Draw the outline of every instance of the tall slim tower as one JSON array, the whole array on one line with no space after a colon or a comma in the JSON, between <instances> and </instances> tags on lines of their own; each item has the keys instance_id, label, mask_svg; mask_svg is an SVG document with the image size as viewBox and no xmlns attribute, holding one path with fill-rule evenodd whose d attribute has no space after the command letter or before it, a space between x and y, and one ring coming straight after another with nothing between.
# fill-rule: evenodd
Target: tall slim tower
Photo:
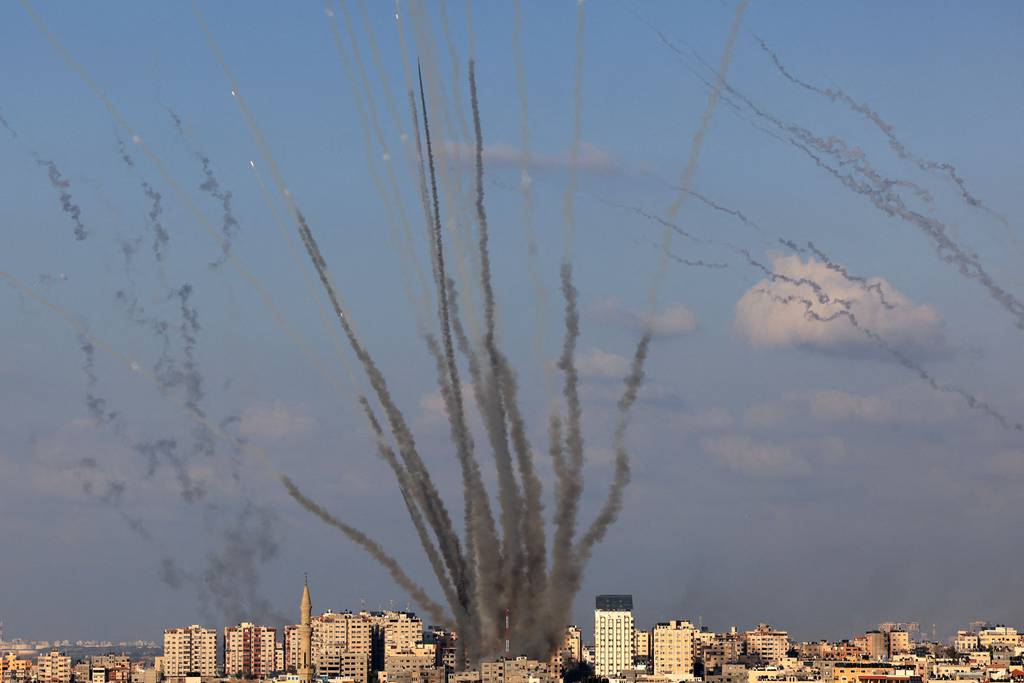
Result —
<instances>
[{"instance_id":1,"label":"tall slim tower","mask_svg":"<svg viewBox=\"0 0 1024 683\"><path fill-rule=\"evenodd\" d=\"M301 619L299 630L299 656L297 666L297 671L299 683L313 683L313 671L311 661L311 601L307 578L305 582L300 605Z\"/></svg>"}]
</instances>

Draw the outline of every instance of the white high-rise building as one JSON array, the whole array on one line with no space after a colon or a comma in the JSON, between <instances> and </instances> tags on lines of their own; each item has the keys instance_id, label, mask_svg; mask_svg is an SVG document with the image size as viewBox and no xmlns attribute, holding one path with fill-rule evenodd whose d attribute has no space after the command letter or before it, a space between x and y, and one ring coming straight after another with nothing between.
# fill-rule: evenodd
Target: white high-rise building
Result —
<instances>
[{"instance_id":1,"label":"white high-rise building","mask_svg":"<svg viewBox=\"0 0 1024 683\"><path fill-rule=\"evenodd\" d=\"M608 678L617 677L622 671L633 668L634 640L633 600L631 595L600 595L596 598L595 621L595 640L594 668L596 676Z\"/></svg>"},{"instance_id":2,"label":"white high-rise building","mask_svg":"<svg viewBox=\"0 0 1024 683\"><path fill-rule=\"evenodd\" d=\"M163 673L166 678L182 678L191 673L196 673L205 678L216 676L217 654L217 634L215 629L210 629L197 625L192 625L186 628L165 629L163 641Z\"/></svg>"}]
</instances>

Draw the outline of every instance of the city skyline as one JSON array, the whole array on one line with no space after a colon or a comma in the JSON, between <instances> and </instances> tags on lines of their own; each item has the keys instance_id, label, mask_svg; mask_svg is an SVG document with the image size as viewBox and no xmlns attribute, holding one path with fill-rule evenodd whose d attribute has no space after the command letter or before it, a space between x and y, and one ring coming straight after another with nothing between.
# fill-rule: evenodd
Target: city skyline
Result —
<instances>
[{"instance_id":1,"label":"city skyline","mask_svg":"<svg viewBox=\"0 0 1024 683\"><path fill-rule=\"evenodd\" d=\"M660 644L677 649L686 621L720 629L770 624L797 639L860 633L884 621L914 621L948 639L975 618L1014 625L1024 610L1020 510L1024 508L1024 364L1020 360L1024 307L1019 64L1024 63L1024 4L992 1L979 8L929 3L678 2L330 3L65 4L25 0L0 7L0 170L4 191L0 271L0 612L9 638L155 640L167 623L286 626L293 617L295 576L308 572L318 605L396 607L457 625L474 660L493 656L510 637L539 662L570 621L588 629L598 595L632 594L635 624L669 622Z\"/></svg>"}]
</instances>

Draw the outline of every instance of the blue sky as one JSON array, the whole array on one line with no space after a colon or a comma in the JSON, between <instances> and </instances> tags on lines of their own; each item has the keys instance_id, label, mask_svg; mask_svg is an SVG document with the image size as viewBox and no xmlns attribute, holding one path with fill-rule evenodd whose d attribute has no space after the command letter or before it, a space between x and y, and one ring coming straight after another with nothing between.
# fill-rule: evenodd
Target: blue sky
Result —
<instances>
[{"instance_id":1,"label":"blue sky","mask_svg":"<svg viewBox=\"0 0 1024 683\"><path fill-rule=\"evenodd\" d=\"M756 221L764 235L692 199L684 205L678 225L718 246L674 240L679 257L729 264L724 270L671 265L658 304L666 332L656 340L630 437L634 474L623 515L593 559L574 613L585 626L595 592L634 592L639 622L685 617L717 627L771 621L803 637L838 637L885 620L917 620L950 631L977 617L1010 622L1021 613L1019 518L1024 467L1022 439L950 392L937 392L843 323L815 323L761 293L771 285L723 242L790 276L812 278L859 302L859 317L942 383L981 397L1013 423L1022 413L1020 329L984 289L938 258L933 243L917 226L887 215L816 167L805 154L751 126L765 122L721 103L705 140L692 188ZM36 9L216 227L223 219L220 203L202 190L204 155L239 223L232 253L254 273L324 365L312 365L230 264L211 267L221 252L122 130L134 169L121 161L113 119L15 3L0 10L0 112L18 137L0 131L3 251L0 267L86 322L97 336L148 367L160 356L160 339L128 318L114 293L134 294L148 314L168 319L178 355L178 306L168 293L188 282L201 327L195 347L209 416L232 425L338 513L376 535L426 583L429 578L385 467L376 460L313 300L260 193L248 160L260 158L189 5L114 2L101 5L38 3ZM5 545L0 613L12 634L43 638L156 636L166 625L293 612L300 574L310 572L317 609L404 604L407 598L359 551L297 508L254 461L220 443L215 457L186 463L208 494L198 503L184 504L173 468L163 461L154 471L133 446L171 436L189 449L192 426L153 386L97 350L93 391L120 413L112 424L98 427L87 412L85 358L72 327L30 298L4 286L0 359L0 540ZM1011 293L1020 292L1022 57L1019 4L752 2L743 17L728 82L772 115L858 150L880 175L928 188L931 205L903 189L908 204L933 217ZM662 214L670 202L708 96L695 61L667 48L637 14L678 45L718 65L734 8L717 2L623 4L594 0L586 4L580 184L573 258L584 316L581 352L588 457L586 511L594 512L611 474L609 441L616 380L635 343L658 255L661 226L616 203ZM403 263L389 235L389 213L370 180L357 103L337 57L322 4L203 3L203 12L325 253L359 331L385 371L446 493L457 500L458 475L413 311L402 292ZM501 336L519 370L535 445L543 452L544 370L561 341L557 276L564 229L560 207L569 178L576 3L523 2L522 19L540 269L547 294L545 359L534 355L535 317L518 189L520 128L511 4L472 4ZM424 268L427 264L415 180L405 162L405 84L392 3L367 3L367 15L401 119L391 120L365 31L357 38ZM991 211L968 206L950 179L901 159L865 117L783 79L751 34L762 37L798 79L843 91L879 114L909 151L951 165ZM422 28L445 85L448 106L467 115L467 4L445 5L460 82L455 86L438 4L424 3ZM865 290L778 244L777 237L813 243L854 275L880 279L897 307L887 310ZM254 557L231 568L254 590L212 601L208 570L230 537ZM170 234L163 269L154 261L143 180L162 195L162 222ZM56 164L90 234L79 241L39 158ZM463 141L457 118L436 113L435 136L453 146ZM100 498L110 480L125 484L117 506ZM451 157L468 203L471 168ZM118 244L139 238L140 245L128 270ZM160 571L167 556L189 577L179 583ZM143 521L149 540L132 531L125 519ZM176 132L168 108L182 118L184 134Z\"/></svg>"}]
</instances>

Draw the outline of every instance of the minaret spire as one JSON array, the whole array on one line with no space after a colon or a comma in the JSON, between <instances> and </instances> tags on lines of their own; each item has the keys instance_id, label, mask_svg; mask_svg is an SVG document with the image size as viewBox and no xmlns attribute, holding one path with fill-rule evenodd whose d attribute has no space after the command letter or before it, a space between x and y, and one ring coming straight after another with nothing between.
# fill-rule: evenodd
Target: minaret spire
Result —
<instances>
[{"instance_id":1,"label":"minaret spire","mask_svg":"<svg viewBox=\"0 0 1024 683\"><path fill-rule=\"evenodd\" d=\"M304 585L300 605L301 621L298 629L299 641L299 656L297 664L297 671L299 683L312 683L313 677L313 672L311 660L311 635L312 627L311 623L312 615L311 599L308 584L308 573L304 580Z\"/></svg>"}]
</instances>

